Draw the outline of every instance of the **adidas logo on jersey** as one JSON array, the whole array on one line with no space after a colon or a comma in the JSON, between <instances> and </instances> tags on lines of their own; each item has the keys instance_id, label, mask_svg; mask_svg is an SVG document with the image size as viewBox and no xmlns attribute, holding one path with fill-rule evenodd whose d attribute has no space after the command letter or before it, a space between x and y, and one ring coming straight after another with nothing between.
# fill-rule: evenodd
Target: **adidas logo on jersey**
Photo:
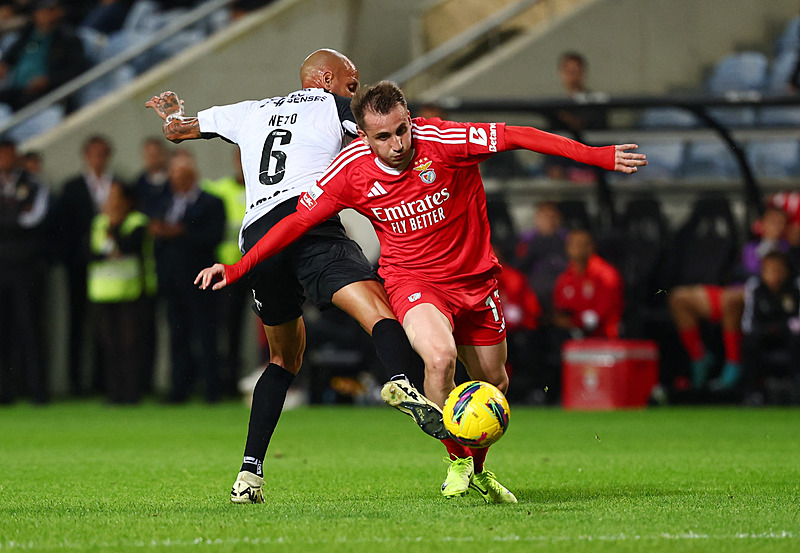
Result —
<instances>
[{"instance_id":1,"label":"adidas logo on jersey","mask_svg":"<svg viewBox=\"0 0 800 553\"><path fill-rule=\"evenodd\" d=\"M387 194L387 192L378 181L375 181L371 189L367 195L367 197L371 198Z\"/></svg>"}]
</instances>

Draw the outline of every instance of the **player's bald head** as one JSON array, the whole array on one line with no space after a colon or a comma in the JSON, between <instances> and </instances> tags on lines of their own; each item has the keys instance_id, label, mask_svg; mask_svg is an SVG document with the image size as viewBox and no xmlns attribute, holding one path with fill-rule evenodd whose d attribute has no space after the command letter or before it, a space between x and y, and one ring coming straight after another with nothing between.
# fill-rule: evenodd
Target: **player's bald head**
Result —
<instances>
[{"instance_id":1,"label":"player's bald head","mask_svg":"<svg viewBox=\"0 0 800 553\"><path fill-rule=\"evenodd\" d=\"M358 71L354 63L346 56L335 50L329 49L320 49L309 55L302 64L300 70L300 79L303 88L324 88L335 94L346 97L352 97L358 87Z\"/></svg>"}]
</instances>

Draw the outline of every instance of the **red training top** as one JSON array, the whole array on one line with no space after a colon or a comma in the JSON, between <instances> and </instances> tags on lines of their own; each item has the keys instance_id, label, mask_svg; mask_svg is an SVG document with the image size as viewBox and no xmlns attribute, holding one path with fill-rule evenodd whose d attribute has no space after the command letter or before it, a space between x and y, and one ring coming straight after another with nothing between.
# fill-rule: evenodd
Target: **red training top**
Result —
<instances>
[{"instance_id":1,"label":"red training top","mask_svg":"<svg viewBox=\"0 0 800 553\"><path fill-rule=\"evenodd\" d=\"M582 313L588 310L596 311L598 318L598 325L590 335L594 337L619 338L619 325L623 313L624 303L622 279L617 269L597 255L591 255L584 274L579 274L574 263L570 262L567 269L557 278L554 288L553 301L554 309L570 313L575 327L583 328Z\"/></svg>"}]
</instances>

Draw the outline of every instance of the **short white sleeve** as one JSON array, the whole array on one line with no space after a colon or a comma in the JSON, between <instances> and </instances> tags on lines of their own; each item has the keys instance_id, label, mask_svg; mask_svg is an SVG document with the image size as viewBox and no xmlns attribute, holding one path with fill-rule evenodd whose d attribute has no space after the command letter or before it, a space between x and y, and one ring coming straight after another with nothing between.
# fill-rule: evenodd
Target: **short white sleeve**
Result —
<instances>
[{"instance_id":1,"label":"short white sleeve","mask_svg":"<svg viewBox=\"0 0 800 553\"><path fill-rule=\"evenodd\" d=\"M198 112L197 116L199 123L201 133L211 133L216 134L235 143L239 143L239 133L250 109L255 105L257 105L257 101L245 101L234 104L219 106L215 106Z\"/></svg>"}]
</instances>

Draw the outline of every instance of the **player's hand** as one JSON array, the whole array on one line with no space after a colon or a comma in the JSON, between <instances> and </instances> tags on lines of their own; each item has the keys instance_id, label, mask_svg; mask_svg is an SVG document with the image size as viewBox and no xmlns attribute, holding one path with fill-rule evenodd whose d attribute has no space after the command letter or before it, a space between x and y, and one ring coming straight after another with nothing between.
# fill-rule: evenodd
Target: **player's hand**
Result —
<instances>
[{"instance_id":1,"label":"player's hand","mask_svg":"<svg viewBox=\"0 0 800 553\"><path fill-rule=\"evenodd\" d=\"M184 102L177 97L177 94L171 91L166 91L161 93L157 96L153 96L145 105L146 108L153 108L160 117L165 120L168 115L177 113L183 116L184 112Z\"/></svg>"},{"instance_id":2,"label":"player's hand","mask_svg":"<svg viewBox=\"0 0 800 553\"><path fill-rule=\"evenodd\" d=\"M227 284L224 265L220 263L216 263L211 267L205 268L199 273L194 281L194 284L199 286L200 289L205 290L213 283L212 290L218 290L224 288Z\"/></svg>"},{"instance_id":3,"label":"player's hand","mask_svg":"<svg viewBox=\"0 0 800 553\"><path fill-rule=\"evenodd\" d=\"M636 173L641 166L647 165L646 155L625 151L638 149L638 145L634 144L626 144L622 145L615 145L615 165L614 170L619 172L628 173Z\"/></svg>"}]
</instances>

